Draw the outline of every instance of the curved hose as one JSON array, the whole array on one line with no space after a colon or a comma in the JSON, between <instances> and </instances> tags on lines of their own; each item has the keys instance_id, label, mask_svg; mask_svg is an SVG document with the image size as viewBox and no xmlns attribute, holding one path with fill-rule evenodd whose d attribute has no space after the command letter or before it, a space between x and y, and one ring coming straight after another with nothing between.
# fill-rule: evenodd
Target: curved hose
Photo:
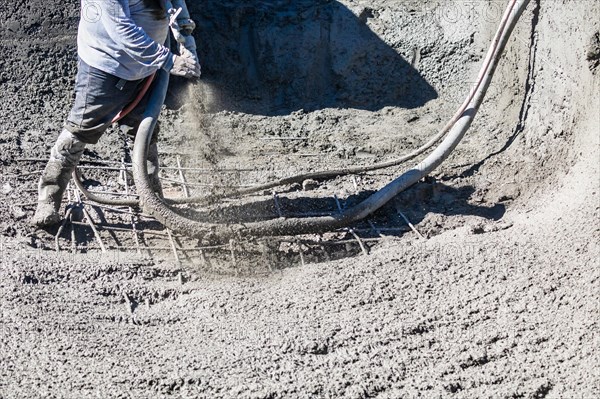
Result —
<instances>
[{"instance_id":1,"label":"curved hose","mask_svg":"<svg viewBox=\"0 0 600 399\"><path fill-rule=\"evenodd\" d=\"M297 218L281 218L245 224L230 225L210 224L189 220L169 208L152 190L148 178L146 162L147 151L158 115L165 96L168 83L168 75L163 71L159 72L158 81L152 93L135 141L133 159L133 172L141 203L146 211L172 230L197 238L209 237L220 240L224 240L240 235L286 235L322 232L351 224L364 218L384 205L402 191L416 183L440 165L459 143L470 126L484 98L504 49L515 26L530 0L511 0L503 17L478 77L477 83L466 101L467 105L452 125L447 136L439 146L421 162L400 176L359 204L338 215L321 217Z\"/></svg>"},{"instance_id":2,"label":"curved hose","mask_svg":"<svg viewBox=\"0 0 600 399\"><path fill-rule=\"evenodd\" d=\"M287 177L255 186L237 190L230 190L225 193L209 197L214 200L223 197L232 196L239 196L258 192L285 185L300 183L307 179L322 180L330 179L351 174L359 174L387 168L397 166L422 154L430 148L442 138L446 135L463 114L473 99L477 91L478 85L469 92L467 97L457 110L450 120L444 125L440 131L422 146L399 158L370 165L362 166L357 166L331 170L311 172ZM174 204L196 203L205 201L209 198L205 196L198 196L196 197L190 197L169 199L169 203ZM477 80L480 84L483 75L489 66L490 58L481 70ZM507 13L500 26L499 32L504 29ZM514 5L514 0L509 4L508 13Z\"/></svg>"},{"instance_id":3,"label":"curved hose","mask_svg":"<svg viewBox=\"0 0 600 399\"><path fill-rule=\"evenodd\" d=\"M124 206L135 207L139 206L139 200L133 198L131 199L125 199L121 198L119 199L103 197L95 194L86 189L81 180L81 176L79 171L77 168L73 171L72 178L75 185L88 200L101 204L113 206Z\"/></svg>"}]
</instances>

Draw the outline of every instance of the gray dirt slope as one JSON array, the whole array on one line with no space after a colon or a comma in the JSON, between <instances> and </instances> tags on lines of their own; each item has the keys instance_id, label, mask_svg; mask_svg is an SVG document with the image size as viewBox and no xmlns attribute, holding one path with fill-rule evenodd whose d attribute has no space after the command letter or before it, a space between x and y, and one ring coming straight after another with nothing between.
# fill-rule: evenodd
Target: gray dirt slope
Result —
<instances>
[{"instance_id":1,"label":"gray dirt slope","mask_svg":"<svg viewBox=\"0 0 600 399\"><path fill-rule=\"evenodd\" d=\"M34 248L41 234L26 226L33 209L18 205L33 201L35 180L17 176L33 170L17 159L45 156L68 110L76 65L75 41L78 2L28 0L23 2L3 2L0 8L0 196L0 398L168 397L325 398L594 398L600 396L599 312L600 166L600 5L594 1L532 1L509 45L482 110L464 142L435 176L449 188L416 224L429 238L423 241L410 234L378 243L369 255L285 269L253 277L219 276L180 268L168 262L115 253L68 255ZM201 97L223 145L243 155L243 159L281 169L281 165L261 154L255 131L276 135L307 134L310 146L328 152L324 161L336 165L347 156L368 155L367 162L419 145L450 115L472 82L505 3L497 1L317 1L189 2L199 26L206 81ZM179 116L171 111L165 118L167 142L176 143ZM502 212L468 214L472 207ZM371 178L374 188L386 182L386 176Z\"/></svg>"}]
</instances>

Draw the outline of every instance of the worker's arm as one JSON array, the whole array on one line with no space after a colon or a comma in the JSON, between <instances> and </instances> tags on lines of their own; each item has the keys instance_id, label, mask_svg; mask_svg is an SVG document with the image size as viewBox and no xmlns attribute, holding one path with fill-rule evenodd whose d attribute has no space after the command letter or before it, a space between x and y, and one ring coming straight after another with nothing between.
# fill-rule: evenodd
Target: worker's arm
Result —
<instances>
[{"instance_id":1,"label":"worker's arm","mask_svg":"<svg viewBox=\"0 0 600 399\"><path fill-rule=\"evenodd\" d=\"M195 40L192 34L196 26L195 22L192 20L185 0L167 0L166 5L171 15L170 25L174 36L179 45L179 53L182 55L187 55L192 56L199 64L199 59L197 53L197 48Z\"/></svg>"},{"instance_id":2,"label":"worker's arm","mask_svg":"<svg viewBox=\"0 0 600 399\"><path fill-rule=\"evenodd\" d=\"M174 62L174 56L168 48L156 42L145 33L143 29L135 24L130 15L129 0L99 0L94 3L99 8L100 18L99 22L103 24L108 34L114 42L121 46L121 50L144 67L154 67L158 70L162 67L169 71L173 66Z\"/></svg>"},{"instance_id":3,"label":"worker's arm","mask_svg":"<svg viewBox=\"0 0 600 399\"><path fill-rule=\"evenodd\" d=\"M167 9L171 9L177 10L181 9L176 18L176 22L178 27L178 31L183 35L190 36L194 30L196 26L195 22L192 20L188 9L185 0L167 0L166 3Z\"/></svg>"}]
</instances>

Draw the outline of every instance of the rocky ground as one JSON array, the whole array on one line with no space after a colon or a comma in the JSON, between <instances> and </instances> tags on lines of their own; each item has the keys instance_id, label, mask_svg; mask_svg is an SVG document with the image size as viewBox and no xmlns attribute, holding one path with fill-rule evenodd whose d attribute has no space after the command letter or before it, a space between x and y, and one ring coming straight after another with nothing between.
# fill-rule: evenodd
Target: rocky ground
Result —
<instances>
[{"instance_id":1,"label":"rocky ground","mask_svg":"<svg viewBox=\"0 0 600 399\"><path fill-rule=\"evenodd\" d=\"M376 229L397 229L382 240L360 233L370 253L365 256L355 242L337 245L328 253L307 249L304 263L295 247L280 245L268 259L236 247L233 262L228 251L209 253L210 267L196 255L185 256L178 265L167 252L98 251L90 228L76 224L77 251L54 252L54 232L37 231L26 224L33 211L37 173L53 142L68 111L76 65L76 31L79 3L31 0L1 5L0 15L0 165L0 255L0 397L260 397L393 397L594 398L600 394L598 338L600 206L600 5L590 1L532 1L514 33L483 106L467 136L446 163L428 179L394 200L370 219ZM295 173L392 159L421 145L450 117L472 85L506 2L362 1L259 1L189 2L197 24L204 77L195 87L173 80L159 144L167 180L177 152L185 166L209 168L208 176L195 177L197 183L255 184ZM310 191L285 186L279 193L284 213L335 210L334 194L343 208L401 173L404 167L319 183ZM275 211L270 192L225 203L209 217L237 220ZM86 154L86 160L121 161L124 139L113 129ZM124 191L124 180L115 173L86 171L88 179L107 191ZM322 243L353 238L347 231L303 238ZM114 216L97 224L125 226L126 218ZM409 230L397 210L402 211L424 238ZM180 195L180 187L165 179L166 193ZM167 233L148 219L140 227ZM69 248L68 226L58 243ZM106 243L124 239L103 232ZM150 244L168 247L169 243L156 239Z\"/></svg>"}]
</instances>

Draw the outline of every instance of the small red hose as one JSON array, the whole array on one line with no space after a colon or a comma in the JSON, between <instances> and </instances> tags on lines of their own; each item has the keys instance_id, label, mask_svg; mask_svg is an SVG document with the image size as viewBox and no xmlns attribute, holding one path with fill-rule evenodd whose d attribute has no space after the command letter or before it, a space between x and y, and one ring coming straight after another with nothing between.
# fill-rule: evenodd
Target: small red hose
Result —
<instances>
[{"instance_id":1,"label":"small red hose","mask_svg":"<svg viewBox=\"0 0 600 399\"><path fill-rule=\"evenodd\" d=\"M155 72L146 79L137 97L129 104L122 110L112 119L112 123L116 123L127 115L137 106L148 91L157 73Z\"/></svg>"}]
</instances>

